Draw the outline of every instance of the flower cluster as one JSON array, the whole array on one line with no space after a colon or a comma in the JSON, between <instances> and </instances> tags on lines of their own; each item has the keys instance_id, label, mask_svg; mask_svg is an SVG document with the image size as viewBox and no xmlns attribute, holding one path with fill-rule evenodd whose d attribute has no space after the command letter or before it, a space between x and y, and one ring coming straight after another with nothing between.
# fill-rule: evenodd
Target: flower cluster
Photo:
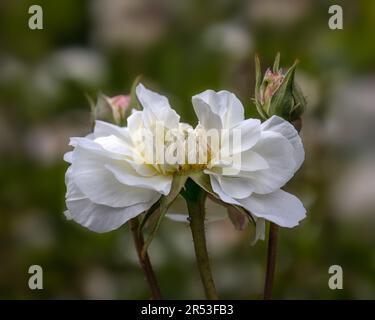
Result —
<instances>
[{"instance_id":1,"label":"flower cluster","mask_svg":"<svg viewBox=\"0 0 375 320\"><path fill-rule=\"evenodd\" d=\"M66 173L66 192L67 217L96 232L106 232L116 229L131 219L158 205L166 210L183 188L189 178L217 200L248 215L257 225L259 239L264 237L264 220L269 220L283 227L295 227L305 216L305 208L297 198L281 189L293 176L304 160L304 149L298 133L292 124L277 115L270 115L267 109L268 119L263 122L257 119L245 119L243 105L235 95L227 91L205 91L192 97L192 105L199 121L196 128L180 121L180 117L171 107L167 98L147 89L140 83L136 88L136 96L141 106L141 110L132 109L125 126L97 120L93 132L85 137L71 138L70 145L75 149L65 155L65 160L71 164ZM283 85L285 78L281 73L274 74L268 71L264 80L266 84L257 103L268 104ZM105 100L112 108L115 121L123 118L130 102L128 97L119 97ZM152 137L159 137L151 144L145 144L145 132L150 132ZM218 141L207 136L207 132L217 132ZM169 155L168 159L163 156L163 161L158 161L160 154ZM204 155L204 161L198 161L200 153ZM155 132L161 128L162 135ZM150 162L149 154L154 156Z\"/></svg>"}]
</instances>

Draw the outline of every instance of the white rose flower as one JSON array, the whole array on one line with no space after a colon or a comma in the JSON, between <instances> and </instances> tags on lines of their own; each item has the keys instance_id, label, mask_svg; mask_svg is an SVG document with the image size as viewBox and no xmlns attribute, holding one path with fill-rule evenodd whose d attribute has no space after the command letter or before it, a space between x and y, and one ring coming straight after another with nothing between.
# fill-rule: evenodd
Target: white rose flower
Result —
<instances>
[{"instance_id":1,"label":"white rose flower","mask_svg":"<svg viewBox=\"0 0 375 320\"><path fill-rule=\"evenodd\" d=\"M164 97L147 89L141 83L136 90L138 99L143 107L143 111L135 111L128 117L128 127L121 127L102 121L96 121L93 133L85 137L79 138L72 138L70 143L75 149L65 155L65 160L71 164L66 173L66 184L67 188L66 199L67 209L66 216L91 230L98 232L106 232L116 229L132 218L147 210L163 195L168 195L171 189L173 172L177 169L177 165L150 164L142 160L144 154L136 140L137 133L142 129L148 129L152 131L156 123L163 123L167 131L181 128L178 115L170 106L168 100Z\"/></svg>"},{"instance_id":2,"label":"white rose flower","mask_svg":"<svg viewBox=\"0 0 375 320\"><path fill-rule=\"evenodd\" d=\"M121 127L101 121L96 121L94 133L82 138L72 138L70 143L75 149L65 155L65 159L71 164L66 174L67 192L66 196L67 210L66 215L80 224L96 232L104 232L114 230L132 218L147 210L162 197L170 194L174 176L189 176L199 184L195 178L197 173L203 172L209 176L211 190L223 201L229 204L243 207L251 213L257 225L257 238L264 238L264 218L284 227L293 227L305 217L305 210L301 202L294 196L280 189L289 181L304 161L304 152L301 140L297 132L290 123L276 116L262 123L255 119L244 119L244 108L234 94L226 91L215 92L210 89L192 98L193 105L199 120L198 127L194 131L190 125L179 122L180 118L170 106L166 98L145 88L141 83L136 90L138 99L143 107L143 111L134 111L127 120L127 127ZM180 163L179 159L189 159L190 149L186 148L180 158L163 158L174 153L169 152L169 147L173 145L188 146L188 135L193 131L198 138L202 132L214 129L219 133L226 132L229 140L240 131L241 143L233 146L225 159L221 149L226 145L221 141L217 150L211 144L204 148L207 163ZM154 142L150 145L146 144L143 134L147 130ZM158 145L155 140L162 125L162 144ZM178 140L168 141L167 136L176 136L176 132L181 133ZM161 162L155 156L158 152L158 148L163 157ZM228 159L234 158L241 160L229 165ZM204 140L204 144L209 144L212 140ZM151 153L152 159L147 158Z\"/></svg>"},{"instance_id":3,"label":"white rose flower","mask_svg":"<svg viewBox=\"0 0 375 320\"><path fill-rule=\"evenodd\" d=\"M209 175L212 188L222 201L243 207L255 217L257 224L257 238L264 238L264 219L271 221L283 227L295 227L305 216L306 211L299 199L292 195L280 189L290 180L301 165L304 159L304 149L298 133L290 123L277 116L272 117L263 123L255 119L244 119L244 109L238 98L233 94L227 91L216 91L208 90L193 97L192 102L199 121L199 126L206 130L215 129L219 131L226 129L230 136L235 130L239 130L241 137L241 144L233 147L229 156L233 157L240 155L239 167L235 171L227 170L228 163L220 158L220 150L210 149L213 153L208 156L209 161L203 172Z\"/></svg>"}]
</instances>

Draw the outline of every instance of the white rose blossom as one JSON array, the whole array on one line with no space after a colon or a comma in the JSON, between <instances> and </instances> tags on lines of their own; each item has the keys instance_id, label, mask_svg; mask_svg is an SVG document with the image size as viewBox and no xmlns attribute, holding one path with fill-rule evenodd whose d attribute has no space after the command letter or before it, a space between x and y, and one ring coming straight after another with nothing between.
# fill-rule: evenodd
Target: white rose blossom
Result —
<instances>
[{"instance_id":1,"label":"white rose blossom","mask_svg":"<svg viewBox=\"0 0 375 320\"><path fill-rule=\"evenodd\" d=\"M244 208L250 212L257 224L256 239L264 237L264 220L268 220L284 227L295 227L305 216L305 210L301 202L294 196L280 189L289 181L301 165L304 159L303 145L297 132L291 124L275 115L263 123L255 119L244 119L244 108L234 94L226 91L215 92L208 90L191 98L199 121L198 127L194 131L188 124L180 123L180 117L170 106L166 98L145 88L141 83L136 90L138 99L143 107L143 111L134 111L127 120L127 128L97 120L93 133L83 138L72 138L70 143L75 149L65 155L65 160L71 164L66 173L67 194L66 192L67 217L96 232L107 232L119 227L130 219L146 211L163 196L167 196L171 191L172 182L175 175L189 175L198 171L208 176L214 195L226 203ZM235 163L234 170L228 170L228 161L220 157L220 149L211 148L208 144L207 162L203 165L172 163L149 163L145 158L145 152L139 140L139 133L145 129L155 134L155 127L161 123L167 133L174 131L186 133L192 131L199 135L202 129L207 130L215 129L219 132L225 131L231 137L236 130L241 134L241 144L232 148L230 157L240 157L240 161Z\"/></svg>"},{"instance_id":2,"label":"white rose blossom","mask_svg":"<svg viewBox=\"0 0 375 320\"><path fill-rule=\"evenodd\" d=\"M145 88L142 84L137 89L137 96L143 107L143 111L135 111L128 117L128 127L122 127L102 121L96 121L93 133L83 138L72 138L70 143L75 149L65 155L65 160L71 164L66 173L66 184L67 188L66 199L67 209L66 216L74 220L83 226L97 232L106 232L116 229L132 218L147 210L163 195L169 195L173 176L166 171L174 172L172 166L152 165L144 163L138 158L143 156L141 151L137 150L138 145L133 138L140 129L152 129L156 122L163 123L169 129L175 129L179 127L179 115L170 106L166 98Z\"/></svg>"},{"instance_id":3,"label":"white rose blossom","mask_svg":"<svg viewBox=\"0 0 375 320\"><path fill-rule=\"evenodd\" d=\"M212 155L204 173L209 175L212 188L222 201L243 207L259 220L259 230L257 230L257 237L263 238L264 223L263 219L271 221L283 227L295 227L305 216L306 211L299 199L292 195L280 189L290 180L301 165L304 159L304 150L300 137L294 127L288 122L277 116L274 116L262 123L256 119L244 119L244 109L241 103L235 95L227 91L216 91L208 90L193 97L192 102L199 121L199 125L208 130L213 129L220 130L225 129L230 131L241 130L241 143L240 148L234 148L230 156L234 157L234 153L239 153L241 157L240 166L234 173L226 172L226 162L220 160L218 155Z\"/></svg>"}]
</instances>

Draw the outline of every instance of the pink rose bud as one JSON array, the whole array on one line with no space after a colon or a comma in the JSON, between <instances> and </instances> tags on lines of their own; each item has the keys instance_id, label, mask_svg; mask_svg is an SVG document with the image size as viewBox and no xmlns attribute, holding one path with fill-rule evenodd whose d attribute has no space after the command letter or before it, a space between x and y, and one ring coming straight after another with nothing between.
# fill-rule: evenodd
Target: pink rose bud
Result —
<instances>
[{"instance_id":1,"label":"pink rose bud","mask_svg":"<svg viewBox=\"0 0 375 320\"><path fill-rule=\"evenodd\" d=\"M112 110L113 116L115 123L119 124L123 122L125 118L125 114L130 104L130 99L131 101L130 95L119 95L117 96L111 97L107 97L107 100Z\"/></svg>"},{"instance_id":2,"label":"pink rose bud","mask_svg":"<svg viewBox=\"0 0 375 320\"><path fill-rule=\"evenodd\" d=\"M274 73L269 69L268 68L264 76L263 83L263 87L260 93L260 96L262 105L263 105L269 101L273 96L276 92L282 83L285 77L280 70Z\"/></svg>"},{"instance_id":3,"label":"pink rose bud","mask_svg":"<svg viewBox=\"0 0 375 320\"><path fill-rule=\"evenodd\" d=\"M267 119L274 115L281 117L291 122L299 120L306 106L306 101L301 90L295 81L294 77L297 65L297 61L287 70L284 73L279 66L280 55L278 54L276 58L272 69L268 68L263 78L261 76L260 62L257 56L255 65L256 73L255 98L254 101L259 114L263 119Z\"/></svg>"}]
</instances>

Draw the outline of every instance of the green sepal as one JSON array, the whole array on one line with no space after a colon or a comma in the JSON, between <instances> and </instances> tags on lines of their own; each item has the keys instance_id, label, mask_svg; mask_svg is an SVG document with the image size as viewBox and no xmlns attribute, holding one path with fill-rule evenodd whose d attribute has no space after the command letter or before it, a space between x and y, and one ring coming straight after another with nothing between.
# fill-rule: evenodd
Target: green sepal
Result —
<instances>
[{"instance_id":1,"label":"green sepal","mask_svg":"<svg viewBox=\"0 0 375 320\"><path fill-rule=\"evenodd\" d=\"M131 87L130 96L130 102L128 110L129 110L130 113L132 109L139 110L141 110L141 107L136 94L136 88L138 84L139 84L142 77L142 75L138 75L133 82Z\"/></svg>"},{"instance_id":2,"label":"green sepal","mask_svg":"<svg viewBox=\"0 0 375 320\"><path fill-rule=\"evenodd\" d=\"M290 112L294 105L294 96L293 94L294 78L297 64L297 60L289 69L285 75L284 81L272 97L270 103L268 115L276 115L281 117L289 121L290 121Z\"/></svg>"},{"instance_id":3,"label":"green sepal","mask_svg":"<svg viewBox=\"0 0 375 320\"><path fill-rule=\"evenodd\" d=\"M256 77L255 88L255 101L259 103L260 96L259 98L259 96L261 83L262 81L261 76L262 78L261 69L260 60L258 56L259 55L255 55L255 73ZM259 112L258 108L257 106L257 109Z\"/></svg>"},{"instance_id":4,"label":"green sepal","mask_svg":"<svg viewBox=\"0 0 375 320\"><path fill-rule=\"evenodd\" d=\"M186 181L188 177L180 175L174 177L172 182L171 189L170 193L166 196L162 196L160 200L159 211L159 216L151 231L151 232L145 242L141 252L142 257L145 257L148 248L156 234L166 213L170 206L179 194L184 186Z\"/></svg>"},{"instance_id":5,"label":"green sepal","mask_svg":"<svg viewBox=\"0 0 375 320\"><path fill-rule=\"evenodd\" d=\"M158 201L151 206L151 208L146 211L139 225L139 229L138 232L142 232L143 229L149 219L153 214L157 212L160 206L160 198Z\"/></svg>"},{"instance_id":6,"label":"green sepal","mask_svg":"<svg viewBox=\"0 0 375 320\"><path fill-rule=\"evenodd\" d=\"M273 66L273 73L275 73L279 72L280 56L280 52L278 52L275 58L275 60Z\"/></svg>"}]
</instances>

